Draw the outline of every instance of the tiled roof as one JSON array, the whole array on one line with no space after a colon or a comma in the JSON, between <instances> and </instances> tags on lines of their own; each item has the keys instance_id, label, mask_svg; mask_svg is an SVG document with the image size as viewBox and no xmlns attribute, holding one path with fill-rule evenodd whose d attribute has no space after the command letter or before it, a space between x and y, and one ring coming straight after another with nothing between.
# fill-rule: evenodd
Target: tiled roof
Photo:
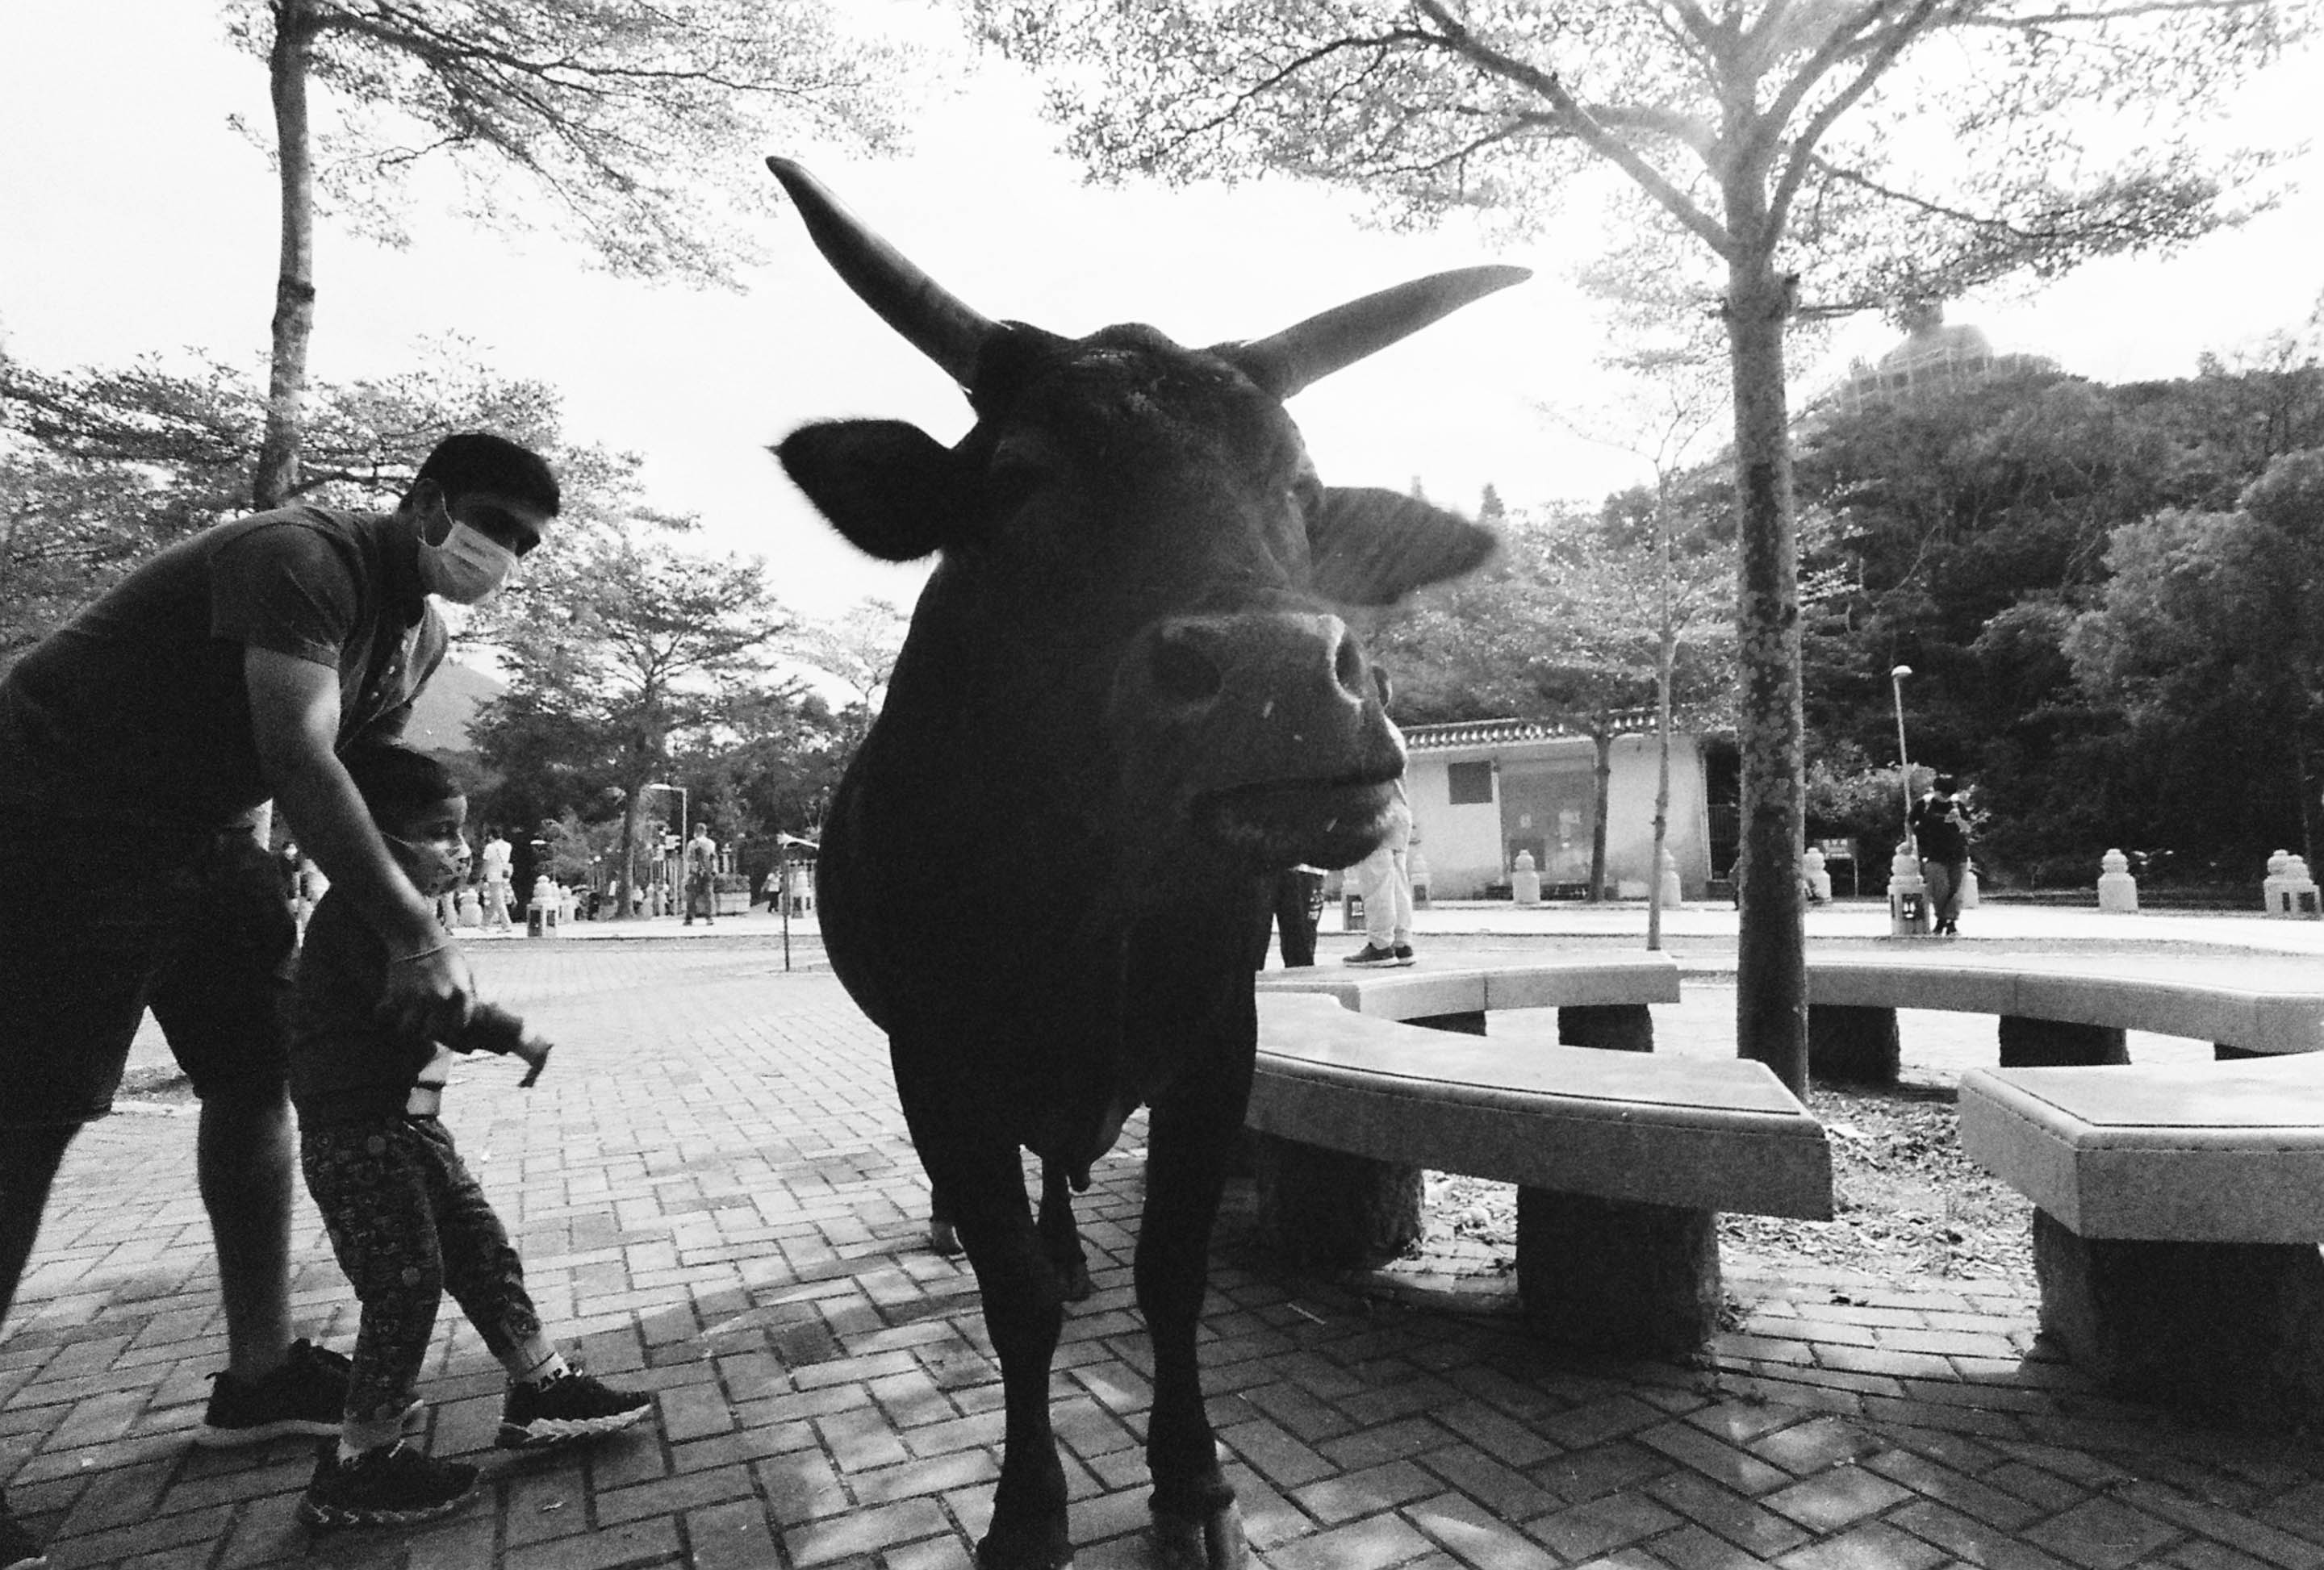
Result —
<instances>
[{"instance_id":1,"label":"tiled roof","mask_svg":"<svg viewBox=\"0 0 2324 1570\"><path fill-rule=\"evenodd\" d=\"M1403 731L1408 750L1423 751L1503 745L1587 736L1587 730L1560 721L1507 718L1462 723L1409 727ZM1638 709L1618 713L1616 725L1617 733L1630 733L1650 730L1655 718L1651 710Z\"/></svg>"}]
</instances>

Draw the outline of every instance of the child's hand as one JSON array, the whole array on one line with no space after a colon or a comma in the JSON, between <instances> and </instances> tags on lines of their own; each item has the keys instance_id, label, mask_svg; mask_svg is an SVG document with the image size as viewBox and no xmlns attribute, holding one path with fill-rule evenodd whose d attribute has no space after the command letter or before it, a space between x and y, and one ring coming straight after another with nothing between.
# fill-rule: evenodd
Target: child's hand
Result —
<instances>
[{"instance_id":1,"label":"child's hand","mask_svg":"<svg viewBox=\"0 0 2324 1570\"><path fill-rule=\"evenodd\" d=\"M547 1065L554 1043L535 1036L526 1036L521 1039L513 1050L513 1054L523 1060L529 1066L528 1070L520 1082L520 1088L530 1088L536 1083Z\"/></svg>"}]
</instances>

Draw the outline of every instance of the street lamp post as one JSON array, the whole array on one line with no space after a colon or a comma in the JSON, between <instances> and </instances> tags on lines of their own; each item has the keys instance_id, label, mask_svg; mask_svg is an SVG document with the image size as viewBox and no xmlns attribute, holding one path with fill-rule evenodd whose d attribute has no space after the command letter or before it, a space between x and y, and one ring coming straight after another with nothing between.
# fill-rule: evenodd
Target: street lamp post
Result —
<instances>
[{"instance_id":1,"label":"street lamp post","mask_svg":"<svg viewBox=\"0 0 2324 1570\"><path fill-rule=\"evenodd\" d=\"M1927 931L1926 887L1923 879L1912 823L1911 767L1907 749L1901 691L1903 679L1912 674L1910 666L1900 664L1892 668L1891 676L1898 736L1904 836L1892 860L1890 882L1891 932L1895 936L1920 935Z\"/></svg>"},{"instance_id":2,"label":"street lamp post","mask_svg":"<svg viewBox=\"0 0 2324 1570\"><path fill-rule=\"evenodd\" d=\"M1904 809L1904 827L1905 838L1909 843L1914 839L1910 821L1912 803L1910 785L1910 767L1901 692L1902 680L1914 673L1909 666L1899 664L1891 668L1892 690L1899 745L1900 776Z\"/></svg>"}]
</instances>

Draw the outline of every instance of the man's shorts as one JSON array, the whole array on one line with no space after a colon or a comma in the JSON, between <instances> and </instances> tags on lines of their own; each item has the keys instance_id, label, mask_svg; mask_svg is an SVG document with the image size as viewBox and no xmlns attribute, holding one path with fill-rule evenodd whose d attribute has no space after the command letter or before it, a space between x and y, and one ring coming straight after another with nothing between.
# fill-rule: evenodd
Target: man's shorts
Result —
<instances>
[{"instance_id":1,"label":"man's shorts","mask_svg":"<svg viewBox=\"0 0 2324 1570\"><path fill-rule=\"evenodd\" d=\"M226 1090L278 1094L286 1080L288 1007L298 933L271 857L242 829L161 849L149 835L88 829L45 834L33 823L0 825L0 1126L73 1125L107 1114L143 1013L150 1006L198 1096Z\"/></svg>"}]
</instances>

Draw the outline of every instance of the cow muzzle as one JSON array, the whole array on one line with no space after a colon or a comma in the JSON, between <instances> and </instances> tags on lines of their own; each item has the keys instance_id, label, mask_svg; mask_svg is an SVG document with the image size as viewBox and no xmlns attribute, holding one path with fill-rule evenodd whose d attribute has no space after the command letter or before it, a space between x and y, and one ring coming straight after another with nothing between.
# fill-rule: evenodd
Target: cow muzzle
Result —
<instances>
[{"instance_id":1,"label":"cow muzzle","mask_svg":"<svg viewBox=\"0 0 2324 1570\"><path fill-rule=\"evenodd\" d=\"M1156 623L1134 640L1117 675L1111 715L1126 756L1135 810L1167 813L1220 849L1256 861L1339 866L1361 858L1380 837L1392 785L1403 771L1403 750L1388 725L1368 662L1346 624L1330 614L1276 611L1170 618Z\"/></svg>"}]
</instances>

